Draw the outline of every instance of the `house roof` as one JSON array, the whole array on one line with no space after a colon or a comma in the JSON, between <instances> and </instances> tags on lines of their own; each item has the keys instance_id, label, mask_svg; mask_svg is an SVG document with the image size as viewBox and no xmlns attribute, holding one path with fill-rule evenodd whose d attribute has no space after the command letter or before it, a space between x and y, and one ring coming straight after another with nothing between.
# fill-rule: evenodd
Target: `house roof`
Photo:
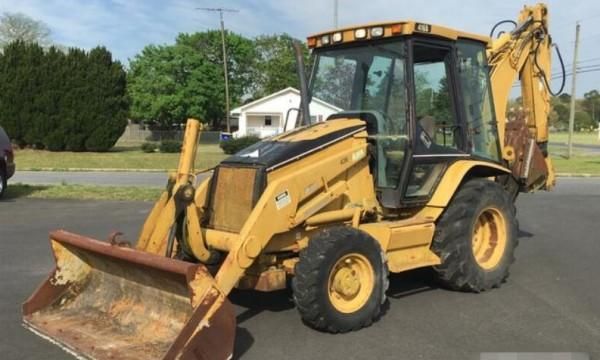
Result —
<instances>
[{"instance_id":1,"label":"house roof","mask_svg":"<svg viewBox=\"0 0 600 360\"><path fill-rule=\"evenodd\" d=\"M300 96L300 91L292 87L288 87L281 90L238 107L231 110L230 113L239 113L255 106L263 103L277 97L290 93ZM313 101L322 105L330 108L336 111L340 111L343 110L331 104L317 98L312 97L312 101Z\"/></svg>"}]
</instances>

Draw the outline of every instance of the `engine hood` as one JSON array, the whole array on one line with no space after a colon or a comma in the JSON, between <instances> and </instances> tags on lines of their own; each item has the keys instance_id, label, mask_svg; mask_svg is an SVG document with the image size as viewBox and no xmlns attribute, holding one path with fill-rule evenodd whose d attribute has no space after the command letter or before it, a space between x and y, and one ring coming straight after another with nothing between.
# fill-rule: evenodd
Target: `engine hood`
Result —
<instances>
[{"instance_id":1,"label":"engine hood","mask_svg":"<svg viewBox=\"0 0 600 360\"><path fill-rule=\"evenodd\" d=\"M261 141L246 148L222 161L221 164L226 165L242 164L252 166L260 166L265 167L268 172L287 163L303 158L324 147L331 145L365 129L365 124L362 120L341 118L341 119L330 120L302 127Z\"/></svg>"}]
</instances>

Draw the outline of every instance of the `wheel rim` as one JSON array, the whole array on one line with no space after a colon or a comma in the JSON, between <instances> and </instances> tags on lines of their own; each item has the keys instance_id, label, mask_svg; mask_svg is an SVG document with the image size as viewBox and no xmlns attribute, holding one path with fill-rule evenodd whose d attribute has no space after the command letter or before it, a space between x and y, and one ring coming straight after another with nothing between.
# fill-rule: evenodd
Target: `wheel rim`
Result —
<instances>
[{"instance_id":1,"label":"wheel rim","mask_svg":"<svg viewBox=\"0 0 600 360\"><path fill-rule=\"evenodd\" d=\"M507 240L506 221L502 212L494 208L487 208L482 211L476 220L473 232L472 243L473 254L478 265L484 269L489 270L494 268L500 263L506 248Z\"/></svg>"},{"instance_id":2,"label":"wheel rim","mask_svg":"<svg viewBox=\"0 0 600 360\"><path fill-rule=\"evenodd\" d=\"M366 303L371 295L374 285L374 270L369 260L364 256L357 253L350 253L340 258L334 265L329 275L328 286L329 299L334 308L343 313L352 313L361 309Z\"/></svg>"}]
</instances>

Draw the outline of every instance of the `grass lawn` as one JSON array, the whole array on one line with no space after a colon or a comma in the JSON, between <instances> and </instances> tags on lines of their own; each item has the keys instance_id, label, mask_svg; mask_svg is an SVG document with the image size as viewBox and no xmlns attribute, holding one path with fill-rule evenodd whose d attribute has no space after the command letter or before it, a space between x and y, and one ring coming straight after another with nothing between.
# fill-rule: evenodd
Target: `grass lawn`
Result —
<instances>
[{"instance_id":1,"label":"grass lawn","mask_svg":"<svg viewBox=\"0 0 600 360\"><path fill-rule=\"evenodd\" d=\"M578 133L573 133L573 144L600 145L600 141L598 138L598 132L587 132L585 133L582 132ZM549 136L550 142L561 143L567 144L568 140L568 132L557 132L555 133L550 133Z\"/></svg>"},{"instance_id":2,"label":"grass lawn","mask_svg":"<svg viewBox=\"0 0 600 360\"><path fill-rule=\"evenodd\" d=\"M51 169L56 170L79 169L158 169L163 170L174 169L178 166L179 153L144 153L137 147L116 147L112 151L101 153L79 152L53 152L27 149L15 151L15 159L18 169L42 170ZM223 152L217 144L201 144L198 148L195 164L196 170L214 166L227 156Z\"/></svg>"},{"instance_id":3,"label":"grass lawn","mask_svg":"<svg viewBox=\"0 0 600 360\"><path fill-rule=\"evenodd\" d=\"M163 190L162 188L136 187L99 186L79 185L57 185L53 186L41 185L29 185L16 183L18 184L9 184L4 195L4 199L27 198L58 199L97 200L123 200L156 201Z\"/></svg>"},{"instance_id":4,"label":"grass lawn","mask_svg":"<svg viewBox=\"0 0 600 360\"><path fill-rule=\"evenodd\" d=\"M576 155L569 159L561 155L552 155L552 159L555 169L556 173L585 174L600 175L600 156L584 156Z\"/></svg>"},{"instance_id":5,"label":"grass lawn","mask_svg":"<svg viewBox=\"0 0 600 360\"><path fill-rule=\"evenodd\" d=\"M573 155L571 159L566 159L567 149L564 147L558 147L550 145L549 150L556 173L585 174L600 175L600 157L594 153L586 152L584 150L576 149L573 150Z\"/></svg>"},{"instance_id":6,"label":"grass lawn","mask_svg":"<svg viewBox=\"0 0 600 360\"><path fill-rule=\"evenodd\" d=\"M145 153L133 146L116 147L113 151L103 153L73 152L54 152L34 150L16 150L15 157L18 169L45 170L49 169L58 170L81 169L121 169L125 170L138 169L152 169L163 170L176 169L178 162L179 154L153 153ZM564 158L565 149L561 147L551 147L550 148L557 173L585 173L600 175L600 156L591 156L581 153L576 148L574 157L570 160ZM199 146L195 164L197 170L214 166L227 156L223 153L218 144L203 144ZM600 144L597 140L595 133L576 133L574 138L576 143L585 144ZM567 140L566 133L552 133L551 142L562 142ZM41 193L54 193L55 189L47 189Z\"/></svg>"}]
</instances>

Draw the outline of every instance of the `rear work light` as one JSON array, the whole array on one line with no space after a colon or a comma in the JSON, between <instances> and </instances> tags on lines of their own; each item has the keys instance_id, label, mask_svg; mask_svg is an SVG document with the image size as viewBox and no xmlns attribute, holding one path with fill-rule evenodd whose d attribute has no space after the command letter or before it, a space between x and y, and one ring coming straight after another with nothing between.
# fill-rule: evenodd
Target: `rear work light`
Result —
<instances>
[{"instance_id":1,"label":"rear work light","mask_svg":"<svg viewBox=\"0 0 600 360\"><path fill-rule=\"evenodd\" d=\"M343 39L342 33L341 32L337 32L332 35L332 41L335 43L341 42Z\"/></svg>"},{"instance_id":2,"label":"rear work light","mask_svg":"<svg viewBox=\"0 0 600 360\"><path fill-rule=\"evenodd\" d=\"M366 29L362 28L360 29L356 29L354 34L356 39L365 39L367 34L367 33Z\"/></svg>"},{"instance_id":3,"label":"rear work light","mask_svg":"<svg viewBox=\"0 0 600 360\"><path fill-rule=\"evenodd\" d=\"M372 27L370 33L371 33L371 37L380 37L384 35L384 31L383 27Z\"/></svg>"}]
</instances>

